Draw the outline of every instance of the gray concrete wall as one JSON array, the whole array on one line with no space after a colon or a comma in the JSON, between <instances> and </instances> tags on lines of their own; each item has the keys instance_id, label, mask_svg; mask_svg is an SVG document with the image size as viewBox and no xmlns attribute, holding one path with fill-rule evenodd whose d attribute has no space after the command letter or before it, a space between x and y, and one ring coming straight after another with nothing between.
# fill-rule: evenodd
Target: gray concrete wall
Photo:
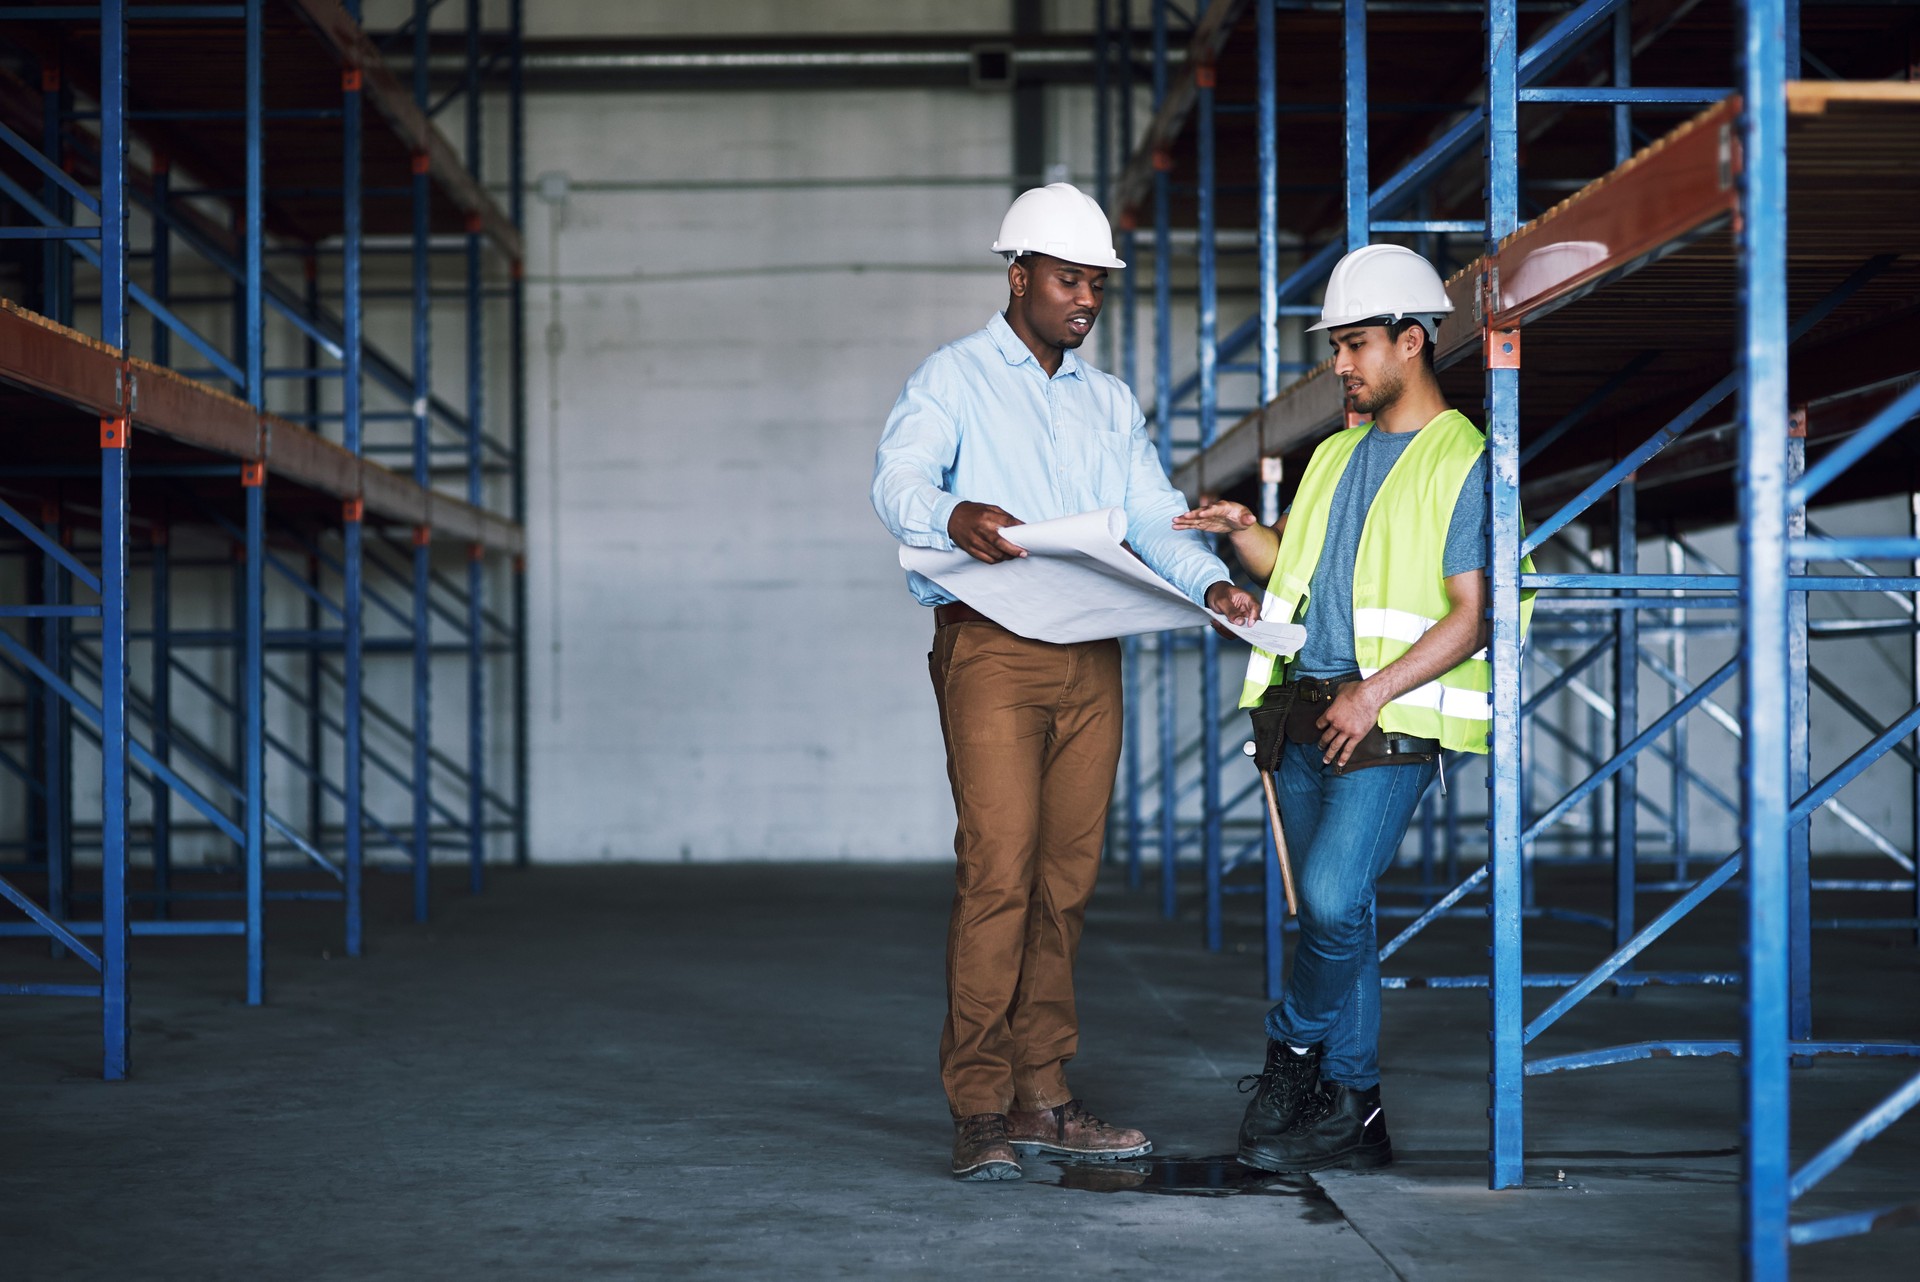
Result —
<instances>
[{"instance_id":1,"label":"gray concrete wall","mask_svg":"<svg viewBox=\"0 0 1920 1282\"><path fill-rule=\"evenodd\" d=\"M1006 97L962 91L540 96L530 104L530 169L567 175L565 200L533 203L529 220L534 846L541 859L938 858L948 848L950 811L924 660L931 620L906 594L891 543L866 502L873 446L902 380L931 349L982 324L1004 297L1001 271L986 250L1008 197L1009 107Z\"/></svg>"}]
</instances>

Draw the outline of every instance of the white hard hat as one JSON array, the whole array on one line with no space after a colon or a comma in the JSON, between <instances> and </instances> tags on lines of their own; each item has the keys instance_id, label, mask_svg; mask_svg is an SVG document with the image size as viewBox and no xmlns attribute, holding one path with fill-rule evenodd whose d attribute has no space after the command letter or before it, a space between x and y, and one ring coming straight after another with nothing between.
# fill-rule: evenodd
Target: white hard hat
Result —
<instances>
[{"instance_id":1,"label":"white hard hat","mask_svg":"<svg viewBox=\"0 0 1920 1282\"><path fill-rule=\"evenodd\" d=\"M1003 219L991 252L1012 257L1029 253L1043 254L1086 267L1125 268L1115 252L1110 224L1096 201L1069 183L1059 182L1025 191L1012 204Z\"/></svg>"},{"instance_id":2,"label":"white hard hat","mask_svg":"<svg viewBox=\"0 0 1920 1282\"><path fill-rule=\"evenodd\" d=\"M1345 255L1334 267L1327 286L1321 322L1309 327L1308 333L1385 317L1394 322L1410 318L1420 321L1431 338L1437 331L1440 319L1455 310L1438 273L1426 259L1409 249L1389 243L1364 246Z\"/></svg>"}]
</instances>

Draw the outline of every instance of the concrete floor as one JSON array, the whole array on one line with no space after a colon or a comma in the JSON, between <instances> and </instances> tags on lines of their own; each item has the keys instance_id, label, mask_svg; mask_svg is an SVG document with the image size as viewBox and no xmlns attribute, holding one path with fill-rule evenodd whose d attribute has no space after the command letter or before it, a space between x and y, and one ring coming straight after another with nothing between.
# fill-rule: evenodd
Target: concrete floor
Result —
<instances>
[{"instance_id":1,"label":"concrete floor","mask_svg":"<svg viewBox=\"0 0 1920 1282\"><path fill-rule=\"evenodd\" d=\"M944 1174L950 1132L933 1065L941 1008L946 869L786 865L557 868L497 873L482 900L445 888L432 926L405 925L397 882L378 884L367 958L340 959L323 907L278 909L267 1008L242 1007L234 942L142 941L136 949L135 1079L100 1084L93 1006L40 998L0 1003L0 1276L7 1278L906 1278L1002 1276L1694 1279L1737 1275L1737 1065L1729 1059L1647 1062L1533 1080L1529 1087L1529 1187L1496 1194L1485 1190L1485 994L1472 991L1386 994L1385 1099L1399 1161L1385 1172L1252 1181L1228 1159L1243 1099L1233 1084L1260 1061L1257 935L1241 921L1223 957L1200 951L1194 922L1162 923L1148 898L1105 885L1092 912L1081 967L1084 1037L1074 1085L1102 1115L1149 1131L1159 1160L1093 1170L1032 1163L1024 1183L958 1184ZM1920 1031L1920 957L1889 935L1821 939L1820 1035L1911 1036ZM1737 994L1723 990L1648 989L1629 1000L1598 996L1542 1041L1545 1051L1663 1036L1715 1036L1737 1028ZM1796 1074L1796 1153L1808 1154L1912 1071L1907 1061L1821 1062ZM1881 1206L1920 1194L1920 1116L1909 1116L1805 1200L1806 1214ZM1920 1229L1797 1250L1797 1277L1912 1278ZM1485 942L1483 929L1448 921L1397 959L1394 973L1465 973ZM1724 913L1679 938L1657 964L1735 966ZM1572 964L1601 950L1591 927L1540 927L1543 965ZM72 973L20 943L0 948L9 978Z\"/></svg>"}]
</instances>

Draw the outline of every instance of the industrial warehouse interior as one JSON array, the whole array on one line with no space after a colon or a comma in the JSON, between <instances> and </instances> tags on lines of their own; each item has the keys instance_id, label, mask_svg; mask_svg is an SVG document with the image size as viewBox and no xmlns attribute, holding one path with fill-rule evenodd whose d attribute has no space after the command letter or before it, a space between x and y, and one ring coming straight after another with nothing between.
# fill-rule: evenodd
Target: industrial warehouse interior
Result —
<instances>
[{"instance_id":1,"label":"industrial warehouse interior","mask_svg":"<svg viewBox=\"0 0 1920 1282\"><path fill-rule=\"evenodd\" d=\"M1913 1277L1920 1221L1920 5L1886 0L94 0L0 6L0 1278L1887 1278ZM1325 592L1339 451L1398 436L1467 479L1446 491L1397 469L1356 507L1343 595ZM1328 615L1348 631L1324 717L1295 733ZM1288 674L1245 638L1262 624L1304 623ZM1289 787L1290 767L1380 822L1364 849L1351 816ZM1380 541L1439 493L1431 538ZM1362 622L1410 614L1420 625L1390 650ZM1059 553L1019 523L1097 533ZM1459 413L1393 425L1420 394ZM1392 263L1405 298L1353 283ZM1344 750L1342 711L1380 692ZM1387 692L1446 636L1460 648Z\"/></svg>"}]
</instances>

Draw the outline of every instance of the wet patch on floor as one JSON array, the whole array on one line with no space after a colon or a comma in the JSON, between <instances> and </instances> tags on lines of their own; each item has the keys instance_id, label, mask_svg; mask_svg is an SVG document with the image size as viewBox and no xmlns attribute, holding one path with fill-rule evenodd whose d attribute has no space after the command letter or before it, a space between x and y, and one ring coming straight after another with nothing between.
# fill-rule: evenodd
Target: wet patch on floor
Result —
<instances>
[{"instance_id":1,"label":"wet patch on floor","mask_svg":"<svg viewBox=\"0 0 1920 1282\"><path fill-rule=\"evenodd\" d=\"M1337 1222L1343 1218L1324 1190L1307 1174L1275 1174L1240 1164L1232 1155L1216 1157L1154 1156L1115 1162L1052 1161L1045 1167L1028 1167L1026 1181L1086 1192L1113 1193L1126 1192L1176 1196L1223 1197L1247 1194L1299 1199L1308 1204L1309 1214L1317 1222Z\"/></svg>"}]
</instances>

